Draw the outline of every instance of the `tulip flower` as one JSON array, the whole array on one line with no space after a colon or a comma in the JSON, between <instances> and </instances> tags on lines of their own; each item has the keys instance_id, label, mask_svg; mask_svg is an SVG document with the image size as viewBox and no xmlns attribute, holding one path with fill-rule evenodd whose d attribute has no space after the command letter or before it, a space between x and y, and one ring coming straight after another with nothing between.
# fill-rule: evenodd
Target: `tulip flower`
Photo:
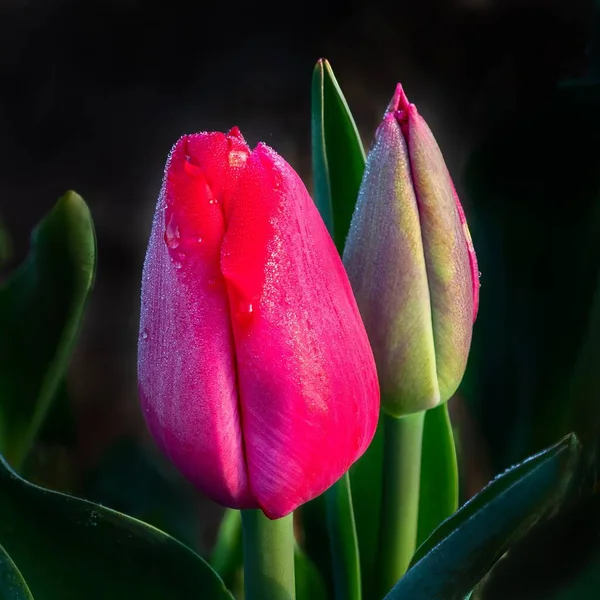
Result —
<instances>
[{"instance_id":1,"label":"tulip flower","mask_svg":"<svg viewBox=\"0 0 600 600\"><path fill-rule=\"evenodd\" d=\"M373 349L378 369L384 411L397 417L431 408L448 400L456 390L464 374L478 305L479 283L477 263L465 216L440 150L428 126L398 84L395 94L377 131L374 144L369 154L343 257Z\"/></svg>"},{"instance_id":2,"label":"tulip flower","mask_svg":"<svg viewBox=\"0 0 600 600\"><path fill-rule=\"evenodd\" d=\"M367 448L375 432L379 408L379 391L373 354L345 271L327 230L299 176L279 155L262 143L251 151L236 127L228 133L201 133L185 136L176 143L167 162L162 190L157 204L143 272L138 368L140 398L148 428L164 453L192 483L218 503L235 508L260 508L270 519L282 517L330 487Z\"/></svg>"}]
</instances>

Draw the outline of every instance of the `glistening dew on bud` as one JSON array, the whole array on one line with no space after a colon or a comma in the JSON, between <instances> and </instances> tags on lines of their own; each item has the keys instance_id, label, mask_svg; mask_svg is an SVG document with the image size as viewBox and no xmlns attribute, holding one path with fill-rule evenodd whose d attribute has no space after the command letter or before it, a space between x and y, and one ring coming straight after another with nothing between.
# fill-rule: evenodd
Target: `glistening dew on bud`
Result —
<instances>
[{"instance_id":1,"label":"glistening dew on bud","mask_svg":"<svg viewBox=\"0 0 600 600\"><path fill-rule=\"evenodd\" d=\"M236 508L260 508L271 518L282 517L331 486L367 448L375 432L379 411L379 391L373 354L342 262L317 210L300 178L280 156L262 143L252 152L236 127L227 134L206 132L182 137L173 148L166 167L163 188L158 200L144 267L138 362L139 393L146 421L159 446L187 478L217 502Z\"/></svg>"},{"instance_id":2,"label":"glistening dew on bud","mask_svg":"<svg viewBox=\"0 0 600 600\"><path fill-rule=\"evenodd\" d=\"M365 171L344 252L343 258L373 349L378 370L384 411L396 417L434 407L448 400L456 390L464 374L472 336L472 327L478 308L479 284L477 262L464 214L440 150L428 126L398 85L368 155Z\"/></svg>"}]
</instances>

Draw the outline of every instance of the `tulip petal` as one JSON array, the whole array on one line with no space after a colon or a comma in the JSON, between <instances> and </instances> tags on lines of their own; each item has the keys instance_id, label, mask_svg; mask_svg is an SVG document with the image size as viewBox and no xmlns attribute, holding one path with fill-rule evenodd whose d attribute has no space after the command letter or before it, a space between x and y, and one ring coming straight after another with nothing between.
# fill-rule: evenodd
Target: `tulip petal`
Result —
<instances>
[{"instance_id":1,"label":"tulip petal","mask_svg":"<svg viewBox=\"0 0 600 600\"><path fill-rule=\"evenodd\" d=\"M377 379L373 357L347 277L334 245L302 181L288 164L267 146L260 145L251 154L239 181L238 190L226 207L227 230L223 241L221 264L229 293L237 362L237 370L245 449L251 490L264 512L271 518L281 517L321 493L336 481L365 450L374 435L379 411Z\"/></svg>"},{"instance_id":2,"label":"tulip petal","mask_svg":"<svg viewBox=\"0 0 600 600\"><path fill-rule=\"evenodd\" d=\"M399 125L393 114L388 114L378 129L375 142L368 155L366 168L344 253L344 260L374 351L385 398L384 405L386 411L396 417L436 406L440 401L437 379L430 299L417 202L413 188L407 147Z\"/></svg>"},{"instance_id":3,"label":"tulip petal","mask_svg":"<svg viewBox=\"0 0 600 600\"><path fill-rule=\"evenodd\" d=\"M407 142L414 188L418 204L431 301L438 380L442 401L449 399L456 390L464 374L471 341L475 306L473 263L474 253L469 254L469 245L460 215L453 185L441 152L430 129L413 104L409 104L406 98L402 93L397 115Z\"/></svg>"},{"instance_id":4,"label":"tulip petal","mask_svg":"<svg viewBox=\"0 0 600 600\"><path fill-rule=\"evenodd\" d=\"M236 131L227 137L223 134L199 134L184 137L175 145L166 168L165 183L158 201L143 273L138 369L140 399L148 427L163 451L189 480L215 500L227 506L238 508L258 508L248 486L238 406L235 351L230 320L228 295L220 270L220 253L225 224L220 204L230 185L235 185L238 167L229 161L232 149L239 154L241 166L250 151Z\"/></svg>"}]
</instances>

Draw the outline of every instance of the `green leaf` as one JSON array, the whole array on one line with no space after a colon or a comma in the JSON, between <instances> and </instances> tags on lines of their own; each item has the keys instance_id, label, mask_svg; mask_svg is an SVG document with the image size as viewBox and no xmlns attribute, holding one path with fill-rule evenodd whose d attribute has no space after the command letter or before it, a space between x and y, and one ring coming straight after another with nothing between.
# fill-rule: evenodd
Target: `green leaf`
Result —
<instances>
[{"instance_id":1,"label":"green leaf","mask_svg":"<svg viewBox=\"0 0 600 600\"><path fill-rule=\"evenodd\" d=\"M4 548L0 544L0 600L34 600L32 595L18 568Z\"/></svg>"},{"instance_id":2,"label":"green leaf","mask_svg":"<svg viewBox=\"0 0 600 600\"><path fill-rule=\"evenodd\" d=\"M0 450L15 468L19 468L27 454L42 424L67 368L84 312L84 307L94 279L96 256L95 238L92 220L87 206L80 196L72 192L67 192L33 232L31 252L26 260L0 289Z\"/></svg>"},{"instance_id":3,"label":"green leaf","mask_svg":"<svg viewBox=\"0 0 600 600\"><path fill-rule=\"evenodd\" d=\"M327 60L321 58L317 63L313 74L311 95L312 103L312 152L315 202L341 255L356 202L365 166L365 155L358 131L343 94Z\"/></svg>"},{"instance_id":4,"label":"green leaf","mask_svg":"<svg viewBox=\"0 0 600 600\"><path fill-rule=\"evenodd\" d=\"M426 412L423 439L421 468L418 533L416 544L420 545L442 521L451 516L458 509L458 474L454 438L449 416L447 402Z\"/></svg>"},{"instance_id":5,"label":"green leaf","mask_svg":"<svg viewBox=\"0 0 600 600\"><path fill-rule=\"evenodd\" d=\"M221 577L225 583L230 589L234 587L235 579L243 564L243 547L241 514L239 510L231 509L226 509L221 522L216 542L210 560L210 564Z\"/></svg>"},{"instance_id":6,"label":"green leaf","mask_svg":"<svg viewBox=\"0 0 600 600\"><path fill-rule=\"evenodd\" d=\"M386 600L398 600L406 598L413 600L459 600L469 593L507 549L541 519L557 508L565 497L579 461L580 445L574 435L569 435L557 444L502 474L452 516L439 526L416 552L411 567L406 574L386 596Z\"/></svg>"},{"instance_id":7,"label":"green leaf","mask_svg":"<svg viewBox=\"0 0 600 600\"><path fill-rule=\"evenodd\" d=\"M26 481L10 470L3 458L0 462L0 542L18 565L34 596L40 600L93 600L142 598L146 600L181 599L232 600L219 576L198 555L172 537L149 525L120 513L84 500L38 487Z\"/></svg>"},{"instance_id":8,"label":"green leaf","mask_svg":"<svg viewBox=\"0 0 600 600\"><path fill-rule=\"evenodd\" d=\"M331 548L331 557L333 569L335 597L339 600L361 600L361 582L358 544L354 516L349 474L346 472L341 479L328 489L325 493L327 516L327 523Z\"/></svg>"},{"instance_id":9,"label":"green leaf","mask_svg":"<svg viewBox=\"0 0 600 600\"><path fill-rule=\"evenodd\" d=\"M296 600L328 600L327 590L318 570L298 545L296 544L294 554L295 576L295 582Z\"/></svg>"}]
</instances>

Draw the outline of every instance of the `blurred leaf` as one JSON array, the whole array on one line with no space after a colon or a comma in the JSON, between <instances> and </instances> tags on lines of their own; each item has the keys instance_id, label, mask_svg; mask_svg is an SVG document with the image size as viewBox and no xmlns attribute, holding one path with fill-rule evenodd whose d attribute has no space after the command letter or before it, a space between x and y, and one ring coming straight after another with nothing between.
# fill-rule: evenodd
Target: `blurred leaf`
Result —
<instances>
[{"instance_id":1,"label":"blurred leaf","mask_svg":"<svg viewBox=\"0 0 600 600\"><path fill-rule=\"evenodd\" d=\"M224 581L226 586L231 590L234 586L235 578L237 574L243 566L243 549L241 511L229 508L225 510L220 526L216 542L210 560L211 565Z\"/></svg>"},{"instance_id":2,"label":"blurred leaf","mask_svg":"<svg viewBox=\"0 0 600 600\"><path fill-rule=\"evenodd\" d=\"M319 572L310 559L306 556L298 545L296 545L294 555L296 600L328 600L328 595L326 589Z\"/></svg>"},{"instance_id":3,"label":"blurred leaf","mask_svg":"<svg viewBox=\"0 0 600 600\"><path fill-rule=\"evenodd\" d=\"M32 485L13 473L4 461L0 459L0 542L18 565L34 596L39 600L93 600L142 598L149 600L204 598L212 600L231 600L231 596L216 573L197 555L175 539L155 528L118 512L87 501Z\"/></svg>"},{"instance_id":4,"label":"blurred leaf","mask_svg":"<svg viewBox=\"0 0 600 600\"><path fill-rule=\"evenodd\" d=\"M514 467L497 478L435 530L415 554L411 568L386 597L386 600L398 600L406 598L413 600L462 600L475 586L506 551L535 524L556 509L564 499L578 465L580 446L575 436L570 435L554 446Z\"/></svg>"},{"instance_id":5,"label":"blurred leaf","mask_svg":"<svg viewBox=\"0 0 600 600\"><path fill-rule=\"evenodd\" d=\"M325 491L325 497L328 528L331 552L330 556L333 568L335 598L339 600L361 600L361 583L359 553L349 476L347 471L338 482Z\"/></svg>"},{"instance_id":6,"label":"blurred leaf","mask_svg":"<svg viewBox=\"0 0 600 600\"><path fill-rule=\"evenodd\" d=\"M0 288L0 450L15 467L19 468L27 454L46 416L66 371L83 315L85 303L93 283L96 259L95 237L91 216L85 203L75 192L67 192L33 232L31 251L27 259Z\"/></svg>"},{"instance_id":7,"label":"blurred leaf","mask_svg":"<svg viewBox=\"0 0 600 600\"><path fill-rule=\"evenodd\" d=\"M148 523L175 537L192 548L197 550L198 512L197 499L191 486L161 455L153 446L142 446L135 438L124 438L114 445L104 457L96 469L87 473L83 495L88 499Z\"/></svg>"},{"instance_id":8,"label":"blurred leaf","mask_svg":"<svg viewBox=\"0 0 600 600\"><path fill-rule=\"evenodd\" d=\"M454 513L458 507L458 473L453 432L448 411L448 404L445 403L426 412L423 437L423 447L422 452L417 545L421 544L432 532L443 521Z\"/></svg>"},{"instance_id":9,"label":"blurred leaf","mask_svg":"<svg viewBox=\"0 0 600 600\"><path fill-rule=\"evenodd\" d=\"M349 228L365 166L365 156L360 137L353 118L328 61L320 58L315 68L312 81L312 152L315 202L341 255Z\"/></svg>"},{"instance_id":10,"label":"blurred leaf","mask_svg":"<svg viewBox=\"0 0 600 600\"><path fill-rule=\"evenodd\" d=\"M19 570L3 547L0 545L0 600L34 600L30 591Z\"/></svg>"}]
</instances>

